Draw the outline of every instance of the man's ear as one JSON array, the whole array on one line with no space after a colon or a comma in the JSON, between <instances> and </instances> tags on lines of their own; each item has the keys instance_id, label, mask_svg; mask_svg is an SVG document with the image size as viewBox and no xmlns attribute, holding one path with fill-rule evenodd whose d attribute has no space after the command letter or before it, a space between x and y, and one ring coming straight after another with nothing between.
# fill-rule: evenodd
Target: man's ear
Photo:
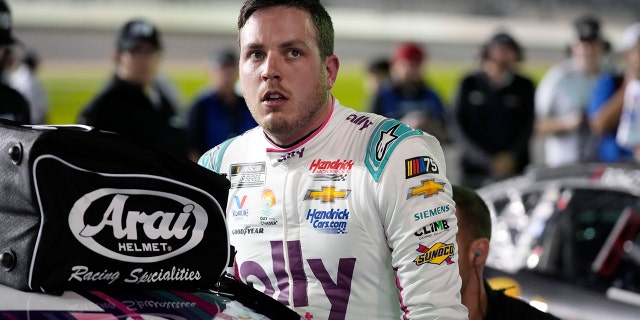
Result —
<instances>
[{"instance_id":1,"label":"man's ear","mask_svg":"<svg viewBox=\"0 0 640 320\"><path fill-rule=\"evenodd\" d=\"M327 80L327 90L331 90L333 87L337 78L339 68L340 64L338 57L334 55L331 55L325 59L325 65Z\"/></svg>"},{"instance_id":2,"label":"man's ear","mask_svg":"<svg viewBox=\"0 0 640 320\"><path fill-rule=\"evenodd\" d=\"M474 265L478 266L482 266L485 264L489 251L489 240L486 238L479 238L472 241L471 246L471 250L470 251L473 256L472 260Z\"/></svg>"}]
</instances>

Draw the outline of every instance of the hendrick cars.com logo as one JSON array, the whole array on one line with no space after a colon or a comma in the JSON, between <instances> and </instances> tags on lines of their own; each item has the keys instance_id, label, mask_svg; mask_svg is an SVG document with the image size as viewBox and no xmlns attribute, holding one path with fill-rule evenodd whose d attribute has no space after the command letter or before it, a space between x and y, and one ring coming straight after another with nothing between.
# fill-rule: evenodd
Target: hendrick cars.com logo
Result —
<instances>
[{"instance_id":1,"label":"hendrick cars.com logo","mask_svg":"<svg viewBox=\"0 0 640 320\"><path fill-rule=\"evenodd\" d=\"M192 200L175 194L151 190L103 188L87 193L75 202L69 215L69 224L71 231L79 242L96 253L120 261L136 263L148 263L161 261L188 251L198 245L203 238L205 229L208 223L208 217L204 208Z\"/></svg>"}]
</instances>

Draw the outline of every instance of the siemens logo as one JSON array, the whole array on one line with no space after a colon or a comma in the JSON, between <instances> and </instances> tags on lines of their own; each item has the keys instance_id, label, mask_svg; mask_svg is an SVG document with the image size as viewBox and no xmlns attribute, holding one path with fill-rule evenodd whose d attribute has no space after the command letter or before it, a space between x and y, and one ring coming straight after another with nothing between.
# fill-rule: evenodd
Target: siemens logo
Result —
<instances>
[{"instance_id":1,"label":"siemens logo","mask_svg":"<svg viewBox=\"0 0 640 320\"><path fill-rule=\"evenodd\" d=\"M444 205L435 208L416 213L413 215L414 219L414 221L420 221L420 220L440 215L440 214L445 213L450 211L450 205Z\"/></svg>"}]
</instances>

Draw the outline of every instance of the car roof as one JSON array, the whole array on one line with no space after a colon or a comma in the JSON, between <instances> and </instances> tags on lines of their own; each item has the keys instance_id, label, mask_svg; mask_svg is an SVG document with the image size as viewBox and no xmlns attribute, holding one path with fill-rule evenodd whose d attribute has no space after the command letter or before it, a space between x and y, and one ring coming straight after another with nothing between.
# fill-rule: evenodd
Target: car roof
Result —
<instances>
[{"instance_id":1,"label":"car roof","mask_svg":"<svg viewBox=\"0 0 640 320\"><path fill-rule=\"evenodd\" d=\"M486 200L491 200L499 197L503 197L508 190L512 190L525 191L530 190L543 189L549 186L602 189L623 191L640 197L640 165L633 163L585 163L553 168L539 167L529 169L522 175L487 185L480 188L476 191Z\"/></svg>"}]
</instances>

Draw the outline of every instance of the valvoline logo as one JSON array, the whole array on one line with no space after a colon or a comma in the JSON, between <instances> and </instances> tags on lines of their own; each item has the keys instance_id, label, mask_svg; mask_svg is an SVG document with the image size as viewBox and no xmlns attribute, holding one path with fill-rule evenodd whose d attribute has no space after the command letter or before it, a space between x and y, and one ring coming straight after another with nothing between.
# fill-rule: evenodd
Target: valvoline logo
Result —
<instances>
[{"instance_id":1,"label":"valvoline logo","mask_svg":"<svg viewBox=\"0 0 640 320\"><path fill-rule=\"evenodd\" d=\"M175 194L151 190L103 188L85 194L74 203L69 215L69 227L77 240L92 251L115 260L137 263L148 263L162 261L188 251L198 245L203 238L209 217L203 207L194 201Z\"/></svg>"}]
</instances>

